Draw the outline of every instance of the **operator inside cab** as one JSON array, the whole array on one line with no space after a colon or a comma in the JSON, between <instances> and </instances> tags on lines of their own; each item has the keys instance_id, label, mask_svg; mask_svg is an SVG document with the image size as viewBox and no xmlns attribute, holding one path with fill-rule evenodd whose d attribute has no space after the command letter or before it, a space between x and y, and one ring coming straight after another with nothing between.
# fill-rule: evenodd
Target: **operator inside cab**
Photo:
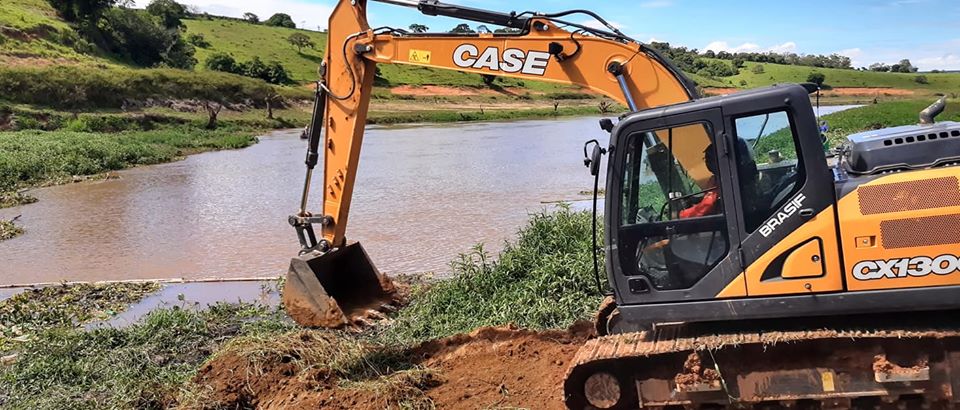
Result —
<instances>
[{"instance_id":1,"label":"operator inside cab","mask_svg":"<svg viewBox=\"0 0 960 410\"><path fill-rule=\"evenodd\" d=\"M712 215L718 212L718 203L720 200L716 176L718 172L715 156L711 154L713 149L713 144L709 144L703 153L705 164L707 169L711 174L704 190L705 194L700 202L680 211L678 216L682 219L693 218Z\"/></svg>"}]
</instances>

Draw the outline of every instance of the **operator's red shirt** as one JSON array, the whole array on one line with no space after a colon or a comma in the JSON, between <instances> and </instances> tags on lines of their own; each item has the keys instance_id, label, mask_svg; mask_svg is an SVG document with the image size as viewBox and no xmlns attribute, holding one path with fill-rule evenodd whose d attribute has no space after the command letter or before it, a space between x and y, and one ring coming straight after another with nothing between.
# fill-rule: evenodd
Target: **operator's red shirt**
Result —
<instances>
[{"instance_id":1,"label":"operator's red shirt","mask_svg":"<svg viewBox=\"0 0 960 410\"><path fill-rule=\"evenodd\" d=\"M700 217L712 214L719 198L716 189L705 194L701 202L686 209L680 211L679 215L681 219Z\"/></svg>"}]
</instances>

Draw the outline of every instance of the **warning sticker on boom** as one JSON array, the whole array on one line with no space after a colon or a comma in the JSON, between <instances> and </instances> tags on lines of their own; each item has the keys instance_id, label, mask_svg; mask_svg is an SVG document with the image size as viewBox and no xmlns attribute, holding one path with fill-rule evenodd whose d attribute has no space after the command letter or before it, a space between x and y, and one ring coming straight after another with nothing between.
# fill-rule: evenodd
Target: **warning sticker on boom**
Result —
<instances>
[{"instance_id":1,"label":"warning sticker on boom","mask_svg":"<svg viewBox=\"0 0 960 410\"><path fill-rule=\"evenodd\" d=\"M409 53L408 61L413 63L426 64L430 64L431 60L431 53L430 51L411 49Z\"/></svg>"}]
</instances>

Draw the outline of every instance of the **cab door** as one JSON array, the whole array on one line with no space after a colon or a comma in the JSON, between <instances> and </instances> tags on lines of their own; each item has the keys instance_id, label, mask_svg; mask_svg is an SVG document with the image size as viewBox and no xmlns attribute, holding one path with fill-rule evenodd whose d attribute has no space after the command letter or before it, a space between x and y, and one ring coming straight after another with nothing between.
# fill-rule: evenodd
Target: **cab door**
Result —
<instances>
[{"instance_id":1,"label":"cab door","mask_svg":"<svg viewBox=\"0 0 960 410\"><path fill-rule=\"evenodd\" d=\"M733 104L723 107L728 129L728 143L732 150L732 165L736 180L734 187L739 215L740 247L748 296L760 296L815 293L841 291L844 286L837 230L833 177L827 165L818 127L807 97L803 96L785 104L782 99L767 106L775 108L757 112L757 107L765 106L755 101L751 104Z\"/></svg>"},{"instance_id":2,"label":"cab door","mask_svg":"<svg viewBox=\"0 0 960 410\"><path fill-rule=\"evenodd\" d=\"M735 208L726 200L732 193L731 169L725 155L723 118L719 107L669 115L661 112L647 113L625 121L616 134L615 158L610 162L606 208L608 218L608 271L618 294L618 303L624 305L711 299L728 287L741 272L738 249L740 241ZM741 281L739 293L744 293Z\"/></svg>"}]
</instances>

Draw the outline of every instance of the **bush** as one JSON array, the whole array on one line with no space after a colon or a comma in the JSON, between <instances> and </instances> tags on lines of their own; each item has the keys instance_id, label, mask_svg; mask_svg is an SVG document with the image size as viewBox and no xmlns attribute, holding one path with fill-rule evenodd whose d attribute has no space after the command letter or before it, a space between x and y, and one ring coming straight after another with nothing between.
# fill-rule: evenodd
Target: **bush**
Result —
<instances>
[{"instance_id":1,"label":"bush","mask_svg":"<svg viewBox=\"0 0 960 410\"><path fill-rule=\"evenodd\" d=\"M276 61L265 63L258 57L254 57L251 61L247 62L237 63L232 56L222 53L213 54L204 64L209 70L227 72L263 80L269 83L279 85L293 83L289 73L283 65Z\"/></svg>"},{"instance_id":2,"label":"bush","mask_svg":"<svg viewBox=\"0 0 960 410\"><path fill-rule=\"evenodd\" d=\"M521 327L538 329L566 327L578 320L588 318L596 309L600 301L593 277L591 230L591 214L562 208L556 212L535 214L518 235L516 242L507 244L495 261L480 246L452 263L453 278L436 283L416 296L412 305L400 311L395 324L386 330L385 337L403 342L433 339L468 331L478 327L512 323Z\"/></svg>"},{"instance_id":3,"label":"bush","mask_svg":"<svg viewBox=\"0 0 960 410\"><path fill-rule=\"evenodd\" d=\"M929 84L929 82L928 78L924 75L919 75L914 78L914 81L919 84Z\"/></svg>"},{"instance_id":4,"label":"bush","mask_svg":"<svg viewBox=\"0 0 960 410\"><path fill-rule=\"evenodd\" d=\"M751 68L751 72L755 74L762 74L766 71L765 70L764 66L761 64L756 64Z\"/></svg>"},{"instance_id":5,"label":"bush","mask_svg":"<svg viewBox=\"0 0 960 410\"><path fill-rule=\"evenodd\" d=\"M824 74L820 72L813 72L808 75L808 76L806 81L812 83L819 85L817 86L821 86L824 84L825 80L825 74Z\"/></svg>"},{"instance_id":6,"label":"bush","mask_svg":"<svg viewBox=\"0 0 960 410\"><path fill-rule=\"evenodd\" d=\"M187 42L196 47L201 48L208 48L211 44L205 40L205 36L200 33L192 33L187 36Z\"/></svg>"},{"instance_id":7,"label":"bush","mask_svg":"<svg viewBox=\"0 0 960 410\"><path fill-rule=\"evenodd\" d=\"M222 52L218 52L210 56L206 61L204 65L209 70L233 73L238 73L237 64L234 58L230 55Z\"/></svg>"},{"instance_id":8,"label":"bush","mask_svg":"<svg viewBox=\"0 0 960 410\"><path fill-rule=\"evenodd\" d=\"M277 13L273 15L262 24L269 26L283 27L290 28L296 28L296 24L288 14L282 13Z\"/></svg>"},{"instance_id":9,"label":"bush","mask_svg":"<svg viewBox=\"0 0 960 410\"><path fill-rule=\"evenodd\" d=\"M231 103L239 103L249 100L260 101L276 92L270 85L264 82L231 74L207 71L195 72L167 69L93 69L77 66L35 68L0 67L0 95L11 102L41 105L64 109L89 108L122 108L125 101L143 101L147 99L206 99Z\"/></svg>"}]
</instances>

